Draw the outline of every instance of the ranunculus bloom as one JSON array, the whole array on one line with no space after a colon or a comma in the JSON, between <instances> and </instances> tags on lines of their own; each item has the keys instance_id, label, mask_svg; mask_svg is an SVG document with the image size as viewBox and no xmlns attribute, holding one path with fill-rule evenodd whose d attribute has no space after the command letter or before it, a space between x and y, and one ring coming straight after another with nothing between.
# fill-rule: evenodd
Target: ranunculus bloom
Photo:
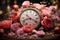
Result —
<instances>
[{"instance_id":1,"label":"ranunculus bloom","mask_svg":"<svg viewBox=\"0 0 60 40\"><path fill-rule=\"evenodd\" d=\"M41 30L39 31L38 31L35 33L39 36L45 36L45 32Z\"/></svg>"},{"instance_id":2,"label":"ranunculus bloom","mask_svg":"<svg viewBox=\"0 0 60 40\"><path fill-rule=\"evenodd\" d=\"M24 34L24 32L22 28L21 28L17 30L16 33L19 37L20 36Z\"/></svg>"},{"instance_id":3,"label":"ranunculus bloom","mask_svg":"<svg viewBox=\"0 0 60 40\"><path fill-rule=\"evenodd\" d=\"M55 27L54 30L55 33L60 33L60 28L59 27Z\"/></svg>"},{"instance_id":4,"label":"ranunculus bloom","mask_svg":"<svg viewBox=\"0 0 60 40\"><path fill-rule=\"evenodd\" d=\"M4 29L0 29L0 33L4 33Z\"/></svg>"},{"instance_id":5,"label":"ranunculus bloom","mask_svg":"<svg viewBox=\"0 0 60 40\"><path fill-rule=\"evenodd\" d=\"M25 32L32 33L33 31L33 27L31 26L24 26L23 29Z\"/></svg>"},{"instance_id":6,"label":"ranunculus bloom","mask_svg":"<svg viewBox=\"0 0 60 40\"><path fill-rule=\"evenodd\" d=\"M37 3L35 3L31 6L40 10L41 9L41 5Z\"/></svg>"},{"instance_id":7,"label":"ranunculus bloom","mask_svg":"<svg viewBox=\"0 0 60 40\"><path fill-rule=\"evenodd\" d=\"M52 21L52 19L50 18L45 17L44 19L43 17L42 24L45 29L51 29L53 24Z\"/></svg>"},{"instance_id":8,"label":"ranunculus bloom","mask_svg":"<svg viewBox=\"0 0 60 40\"><path fill-rule=\"evenodd\" d=\"M19 8L19 7L16 3L14 6L13 4L13 9L16 10L20 9Z\"/></svg>"},{"instance_id":9,"label":"ranunculus bloom","mask_svg":"<svg viewBox=\"0 0 60 40\"><path fill-rule=\"evenodd\" d=\"M22 7L27 8L30 6L30 2L29 1L25 1L22 3Z\"/></svg>"},{"instance_id":10,"label":"ranunculus bloom","mask_svg":"<svg viewBox=\"0 0 60 40\"><path fill-rule=\"evenodd\" d=\"M52 10L54 9L54 6L51 6L49 7L51 11Z\"/></svg>"},{"instance_id":11,"label":"ranunculus bloom","mask_svg":"<svg viewBox=\"0 0 60 40\"><path fill-rule=\"evenodd\" d=\"M13 12L10 16L11 20L13 21L17 21L19 19L20 13L16 12Z\"/></svg>"},{"instance_id":12,"label":"ranunculus bloom","mask_svg":"<svg viewBox=\"0 0 60 40\"><path fill-rule=\"evenodd\" d=\"M11 25L11 29L14 31L18 30L21 26L20 23L14 23Z\"/></svg>"},{"instance_id":13,"label":"ranunculus bloom","mask_svg":"<svg viewBox=\"0 0 60 40\"><path fill-rule=\"evenodd\" d=\"M45 5L41 5L37 3L35 3L31 6L40 10L41 10L46 7Z\"/></svg>"},{"instance_id":14,"label":"ranunculus bloom","mask_svg":"<svg viewBox=\"0 0 60 40\"><path fill-rule=\"evenodd\" d=\"M47 6L42 4L41 6L41 10L45 8Z\"/></svg>"},{"instance_id":15,"label":"ranunculus bloom","mask_svg":"<svg viewBox=\"0 0 60 40\"><path fill-rule=\"evenodd\" d=\"M3 20L2 23L3 28L10 28L11 24L12 24L12 20Z\"/></svg>"},{"instance_id":16,"label":"ranunculus bloom","mask_svg":"<svg viewBox=\"0 0 60 40\"><path fill-rule=\"evenodd\" d=\"M43 9L42 10L42 16L51 16L51 12L50 8L46 7Z\"/></svg>"},{"instance_id":17,"label":"ranunculus bloom","mask_svg":"<svg viewBox=\"0 0 60 40\"><path fill-rule=\"evenodd\" d=\"M11 31L8 35L12 37L13 36L16 34L12 32Z\"/></svg>"}]
</instances>

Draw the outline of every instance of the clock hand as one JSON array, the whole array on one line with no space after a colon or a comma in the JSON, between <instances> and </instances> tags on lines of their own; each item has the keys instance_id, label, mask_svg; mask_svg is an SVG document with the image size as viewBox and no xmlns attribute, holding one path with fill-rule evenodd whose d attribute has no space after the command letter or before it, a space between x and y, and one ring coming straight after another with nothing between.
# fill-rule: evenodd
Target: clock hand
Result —
<instances>
[{"instance_id":1,"label":"clock hand","mask_svg":"<svg viewBox=\"0 0 60 40\"><path fill-rule=\"evenodd\" d=\"M27 15L26 16L30 18L32 18Z\"/></svg>"},{"instance_id":2,"label":"clock hand","mask_svg":"<svg viewBox=\"0 0 60 40\"><path fill-rule=\"evenodd\" d=\"M25 22L25 20L28 20L29 18L26 19L22 21Z\"/></svg>"},{"instance_id":3,"label":"clock hand","mask_svg":"<svg viewBox=\"0 0 60 40\"><path fill-rule=\"evenodd\" d=\"M25 15L29 18L24 19L23 21L24 23L26 19L27 21L30 17L27 15Z\"/></svg>"},{"instance_id":4,"label":"clock hand","mask_svg":"<svg viewBox=\"0 0 60 40\"><path fill-rule=\"evenodd\" d=\"M26 16L31 20L31 17L27 15Z\"/></svg>"},{"instance_id":5,"label":"clock hand","mask_svg":"<svg viewBox=\"0 0 60 40\"><path fill-rule=\"evenodd\" d=\"M33 19L27 15L25 16L29 17L30 21L31 19L36 22L34 23L37 23L37 21Z\"/></svg>"},{"instance_id":6,"label":"clock hand","mask_svg":"<svg viewBox=\"0 0 60 40\"><path fill-rule=\"evenodd\" d=\"M36 24L37 22L37 21L31 18L34 22L35 21Z\"/></svg>"}]
</instances>

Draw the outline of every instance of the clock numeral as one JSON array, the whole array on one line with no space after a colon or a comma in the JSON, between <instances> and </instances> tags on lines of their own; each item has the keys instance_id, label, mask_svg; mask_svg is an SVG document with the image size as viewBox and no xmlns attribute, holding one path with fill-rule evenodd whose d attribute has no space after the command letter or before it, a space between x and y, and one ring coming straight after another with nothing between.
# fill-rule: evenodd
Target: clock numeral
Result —
<instances>
[{"instance_id":1,"label":"clock numeral","mask_svg":"<svg viewBox=\"0 0 60 40\"><path fill-rule=\"evenodd\" d=\"M23 15L25 15L24 13Z\"/></svg>"},{"instance_id":2,"label":"clock numeral","mask_svg":"<svg viewBox=\"0 0 60 40\"><path fill-rule=\"evenodd\" d=\"M28 13L28 12L29 11L25 12Z\"/></svg>"},{"instance_id":3,"label":"clock numeral","mask_svg":"<svg viewBox=\"0 0 60 40\"><path fill-rule=\"evenodd\" d=\"M37 17L36 19L38 19Z\"/></svg>"},{"instance_id":4,"label":"clock numeral","mask_svg":"<svg viewBox=\"0 0 60 40\"><path fill-rule=\"evenodd\" d=\"M30 25L31 27L31 24Z\"/></svg>"},{"instance_id":5,"label":"clock numeral","mask_svg":"<svg viewBox=\"0 0 60 40\"><path fill-rule=\"evenodd\" d=\"M30 12L31 14L31 9Z\"/></svg>"},{"instance_id":6,"label":"clock numeral","mask_svg":"<svg viewBox=\"0 0 60 40\"><path fill-rule=\"evenodd\" d=\"M22 21L25 22L25 20Z\"/></svg>"},{"instance_id":7,"label":"clock numeral","mask_svg":"<svg viewBox=\"0 0 60 40\"><path fill-rule=\"evenodd\" d=\"M34 22L37 23L37 21Z\"/></svg>"},{"instance_id":8,"label":"clock numeral","mask_svg":"<svg viewBox=\"0 0 60 40\"><path fill-rule=\"evenodd\" d=\"M23 20L25 17L22 17Z\"/></svg>"},{"instance_id":9,"label":"clock numeral","mask_svg":"<svg viewBox=\"0 0 60 40\"><path fill-rule=\"evenodd\" d=\"M25 19L28 20L28 19L29 18Z\"/></svg>"},{"instance_id":10,"label":"clock numeral","mask_svg":"<svg viewBox=\"0 0 60 40\"><path fill-rule=\"evenodd\" d=\"M35 25L34 23L33 25Z\"/></svg>"},{"instance_id":11,"label":"clock numeral","mask_svg":"<svg viewBox=\"0 0 60 40\"><path fill-rule=\"evenodd\" d=\"M37 16L37 14L34 15Z\"/></svg>"},{"instance_id":12,"label":"clock numeral","mask_svg":"<svg viewBox=\"0 0 60 40\"><path fill-rule=\"evenodd\" d=\"M25 24L28 25L28 23Z\"/></svg>"}]
</instances>

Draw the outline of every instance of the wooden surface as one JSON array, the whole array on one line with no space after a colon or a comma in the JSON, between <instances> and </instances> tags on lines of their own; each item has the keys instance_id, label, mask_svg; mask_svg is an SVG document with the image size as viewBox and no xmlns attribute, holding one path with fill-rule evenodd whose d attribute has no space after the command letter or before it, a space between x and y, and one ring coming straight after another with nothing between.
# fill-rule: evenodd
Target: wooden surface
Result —
<instances>
[{"instance_id":1,"label":"wooden surface","mask_svg":"<svg viewBox=\"0 0 60 40\"><path fill-rule=\"evenodd\" d=\"M59 40L60 38L59 39L60 35L59 34L55 34L53 35L47 35L41 38L29 39L28 37L28 39L16 38L10 37L5 35L5 36L0 37L0 40Z\"/></svg>"}]
</instances>

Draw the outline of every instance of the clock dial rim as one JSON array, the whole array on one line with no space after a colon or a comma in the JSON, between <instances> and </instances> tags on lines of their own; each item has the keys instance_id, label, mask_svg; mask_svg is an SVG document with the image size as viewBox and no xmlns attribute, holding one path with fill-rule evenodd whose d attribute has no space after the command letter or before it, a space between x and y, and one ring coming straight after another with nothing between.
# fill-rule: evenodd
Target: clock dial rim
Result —
<instances>
[{"instance_id":1,"label":"clock dial rim","mask_svg":"<svg viewBox=\"0 0 60 40\"><path fill-rule=\"evenodd\" d=\"M33 8L26 8L21 12L20 16L20 20L19 20L22 26L24 26L21 21L21 16L23 13L24 12L27 10L32 10L36 12L37 12L37 13L39 16L40 20L37 26L32 28L37 28L41 21L41 11L37 10L39 9Z\"/></svg>"}]
</instances>

